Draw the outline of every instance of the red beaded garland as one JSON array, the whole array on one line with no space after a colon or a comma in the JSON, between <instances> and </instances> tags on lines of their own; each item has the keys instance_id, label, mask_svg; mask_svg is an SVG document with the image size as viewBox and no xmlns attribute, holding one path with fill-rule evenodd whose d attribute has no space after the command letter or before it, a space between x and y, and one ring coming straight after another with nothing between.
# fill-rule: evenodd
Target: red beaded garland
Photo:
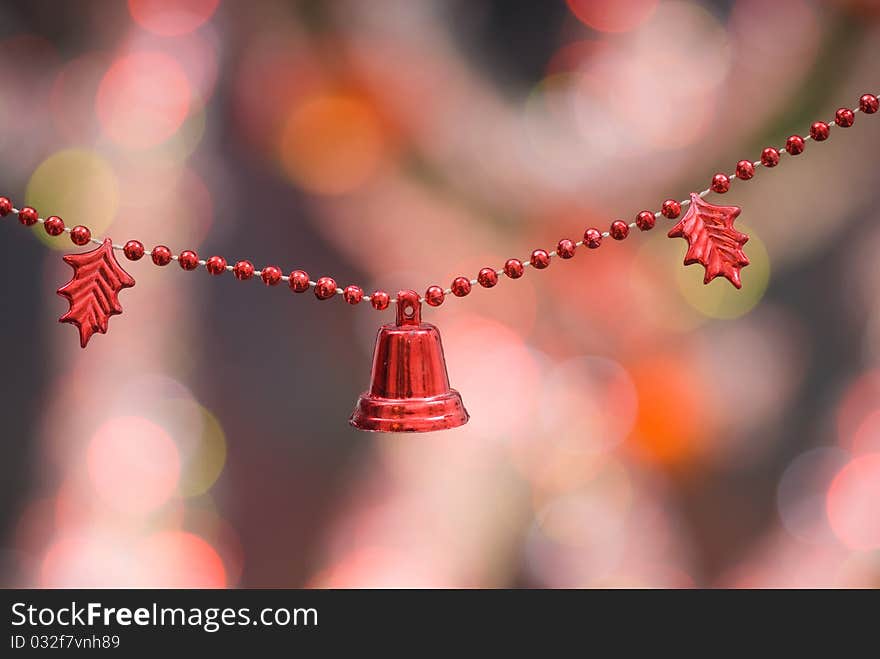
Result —
<instances>
[{"instance_id":1,"label":"red beaded garland","mask_svg":"<svg viewBox=\"0 0 880 659\"><path fill-rule=\"evenodd\" d=\"M82 225L77 225L71 229L70 238L73 243L78 246L86 245L91 240L91 233L89 229Z\"/></svg>"},{"instance_id":2,"label":"red beaded garland","mask_svg":"<svg viewBox=\"0 0 880 659\"><path fill-rule=\"evenodd\" d=\"M506 261L503 269L506 276L511 279L517 279L523 276L524 272L524 267L521 261L515 258L511 258Z\"/></svg>"},{"instance_id":3,"label":"red beaded garland","mask_svg":"<svg viewBox=\"0 0 880 659\"><path fill-rule=\"evenodd\" d=\"M477 278L480 285L486 288L494 287L497 284L498 280L497 274L495 270L487 267L480 270Z\"/></svg>"},{"instance_id":4,"label":"red beaded garland","mask_svg":"<svg viewBox=\"0 0 880 659\"><path fill-rule=\"evenodd\" d=\"M304 271L300 270L296 270L290 273L288 282L290 287L295 293L300 293L307 291L310 285L309 275Z\"/></svg>"},{"instance_id":5,"label":"red beaded garland","mask_svg":"<svg viewBox=\"0 0 880 659\"><path fill-rule=\"evenodd\" d=\"M880 102L875 94L866 94L860 97L859 108L864 114L872 114L877 112L880 107Z\"/></svg>"},{"instance_id":6,"label":"red beaded garland","mask_svg":"<svg viewBox=\"0 0 880 659\"><path fill-rule=\"evenodd\" d=\"M371 304L373 308L380 311L388 308L390 301L390 296L385 291L379 290L375 290L371 296Z\"/></svg>"},{"instance_id":7,"label":"red beaded garland","mask_svg":"<svg viewBox=\"0 0 880 659\"><path fill-rule=\"evenodd\" d=\"M508 259L502 271L487 267L480 270L476 281L485 288L495 287L501 272L513 279L523 277L525 264L540 270L549 267L552 257L572 259L580 243L593 249L600 246L603 235L622 241L628 236L631 226L646 232L654 227L658 214L673 220L681 215L682 203L670 198L663 202L660 214L645 210L639 213L632 224L619 219L612 223L607 233L603 234L595 227L585 230L583 243L565 239L559 241L554 252L549 253L543 249L534 250L526 264L516 259ZM740 160L733 174L716 173L711 180L710 190L716 193L729 192L732 177L747 181L754 177L756 167L759 163L768 168L777 166L783 152L795 157L805 151L807 138L820 142L828 140L832 126L847 128L854 124L856 110L870 115L880 110L880 101L875 94L864 94L859 100L858 110L842 107L837 109L833 122L817 121L811 124L808 138L794 134L787 138L784 149L764 148L759 162ZM163 266L176 258L183 270L193 270L203 264L211 275L219 275L230 268L238 279L250 279L256 272L251 262L240 261L231 269L223 257L216 256L201 262L195 251L185 250L175 258L167 247L160 245L147 253L139 240L128 240L121 249L128 260L137 261L148 253L156 265ZM58 236L67 231L73 244L83 246L93 240L89 229L81 224L67 229L62 218L54 215L42 220L34 208L27 206L17 211L8 197L0 196L0 218L14 211L23 225L32 226L40 222L48 235ZM303 292L312 286L308 274L300 269L285 277L277 266L266 266L260 273L262 279L269 287L288 279L290 288L296 292ZM331 277L322 277L315 286L316 298L327 299L338 293L350 304L359 304L364 298L364 290L351 284L342 291ZM464 277L456 277L448 290L434 284L426 290L423 301L432 306L441 306L448 292L462 298L471 292L472 281ZM378 310L386 309L393 301L386 292L378 290L366 299ZM109 237L104 243L106 251L111 246ZM703 201L692 195L698 204Z\"/></svg>"},{"instance_id":8,"label":"red beaded garland","mask_svg":"<svg viewBox=\"0 0 880 659\"><path fill-rule=\"evenodd\" d=\"M681 210L681 206L679 202L673 199L666 199L661 206L661 212L663 216L669 219L676 219L680 214Z\"/></svg>"},{"instance_id":9,"label":"red beaded garland","mask_svg":"<svg viewBox=\"0 0 880 659\"><path fill-rule=\"evenodd\" d=\"M730 181L728 176L722 173L716 173L713 178L710 187L713 192L721 194L726 193L730 188Z\"/></svg>"},{"instance_id":10,"label":"red beaded garland","mask_svg":"<svg viewBox=\"0 0 880 659\"><path fill-rule=\"evenodd\" d=\"M754 164L748 160L740 160L736 166L736 177L742 180L750 180L754 175L755 171Z\"/></svg>"},{"instance_id":11,"label":"red beaded garland","mask_svg":"<svg viewBox=\"0 0 880 659\"><path fill-rule=\"evenodd\" d=\"M629 227L627 223L622 220L616 220L611 225L609 232L612 238L616 240L623 240L629 235Z\"/></svg>"},{"instance_id":12,"label":"red beaded garland","mask_svg":"<svg viewBox=\"0 0 880 659\"><path fill-rule=\"evenodd\" d=\"M130 240L123 246L123 251L125 255L129 260L136 261L143 257L145 250L143 245L140 241L134 240Z\"/></svg>"},{"instance_id":13,"label":"red beaded garland","mask_svg":"<svg viewBox=\"0 0 880 659\"><path fill-rule=\"evenodd\" d=\"M268 286L274 286L281 282L282 275L281 269L276 266L265 266L261 272L261 280Z\"/></svg>"},{"instance_id":14,"label":"red beaded garland","mask_svg":"<svg viewBox=\"0 0 880 659\"><path fill-rule=\"evenodd\" d=\"M463 297L469 294L471 290L471 282L465 277L456 277L451 284L451 292L457 297Z\"/></svg>"},{"instance_id":15,"label":"red beaded garland","mask_svg":"<svg viewBox=\"0 0 880 659\"><path fill-rule=\"evenodd\" d=\"M855 113L850 109L845 107L837 109L835 116L835 124L840 127L843 128L851 127L854 123L855 119Z\"/></svg>"},{"instance_id":16,"label":"red beaded garland","mask_svg":"<svg viewBox=\"0 0 880 659\"><path fill-rule=\"evenodd\" d=\"M805 143L802 137L795 135L789 136L786 141L786 152L793 156L801 154L805 149Z\"/></svg>"},{"instance_id":17,"label":"red beaded garland","mask_svg":"<svg viewBox=\"0 0 880 659\"><path fill-rule=\"evenodd\" d=\"M568 239L563 239L558 242L556 253L563 259L569 259L574 256L576 249L574 242Z\"/></svg>"},{"instance_id":18,"label":"red beaded garland","mask_svg":"<svg viewBox=\"0 0 880 659\"><path fill-rule=\"evenodd\" d=\"M189 271L195 270L199 266L199 261L197 253L191 250L183 250L178 256L178 261L182 269Z\"/></svg>"},{"instance_id":19,"label":"red beaded garland","mask_svg":"<svg viewBox=\"0 0 880 659\"><path fill-rule=\"evenodd\" d=\"M206 260L206 268L209 273L213 275L220 275L226 271L227 262L222 256L213 256Z\"/></svg>"},{"instance_id":20,"label":"red beaded garland","mask_svg":"<svg viewBox=\"0 0 880 659\"><path fill-rule=\"evenodd\" d=\"M57 236L64 232L64 228L65 226L63 220L57 216L51 216L44 221L44 228L47 234L51 236Z\"/></svg>"},{"instance_id":21,"label":"red beaded garland","mask_svg":"<svg viewBox=\"0 0 880 659\"><path fill-rule=\"evenodd\" d=\"M425 297L425 301L428 305L436 307L441 305L445 298L444 290L439 286L433 285L426 290Z\"/></svg>"},{"instance_id":22,"label":"red beaded garland","mask_svg":"<svg viewBox=\"0 0 880 659\"><path fill-rule=\"evenodd\" d=\"M762 152L761 159L761 163L764 167L771 168L778 165L780 158L779 151L773 147L767 147Z\"/></svg>"},{"instance_id":23,"label":"red beaded garland","mask_svg":"<svg viewBox=\"0 0 880 659\"><path fill-rule=\"evenodd\" d=\"M810 135L813 140L818 142L826 140L829 136L829 127L827 123L821 121L817 121L812 124L810 128Z\"/></svg>"},{"instance_id":24,"label":"red beaded garland","mask_svg":"<svg viewBox=\"0 0 880 659\"><path fill-rule=\"evenodd\" d=\"M322 277L317 280L315 288L315 296L320 300L325 300L332 297L336 294L337 286L335 280L330 277Z\"/></svg>"},{"instance_id":25,"label":"red beaded garland","mask_svg":"<svg viewBox=\"0 0 880 659\"><path fill-rule=\"evenodd\" d=\"M530 264L536 269L546 269L550 264L550 258L548 253L542 249L535 249L530 256Z\"/></svg>"},{"instance_id":26,"label":"red beaded garland","mask_svg":"<svg viewBox=\"0 0 880 659\"><path fill-rule=\"evenodd\" d=\"M31 226L37 223L38 219L38 213L34 208L30 207L23 207L19 212L19 219L20 223L26 226Z\"/></svg>"},{"instance_id":27,"label":"red beaded garland","mask_svg":"<svg viewBox=\"0 0 880 659\"><path fill-rule=\"evenodd\" d=\"M655 225L656 218L653 212L645 210L639 213L636 218L636 224L641 231L647 231L653 228Z\"/></svg>"},{"instance_id":28,"label":"red beaded garland","mask_svg":"<svg viewBox=\"0 0 880 659\"><path fill-rule=\"evenodd\" d=\"M251 279L255 271L255 267L250 261L244 260L239 260L233 267L233 275L239 280L246 280Z\"/></svg>"},{"instance_id":29,"label":"red beaded garland","mask_svg":"<svg viewBox=\"0 0 880 659\"><path fill-rule=\"evenodd\" d=\"M353 305L360 303L363 297L363 290L359 286L353 285L348 285L343 292L343 297L346 302Z\"/></svg>"}]
</instances>

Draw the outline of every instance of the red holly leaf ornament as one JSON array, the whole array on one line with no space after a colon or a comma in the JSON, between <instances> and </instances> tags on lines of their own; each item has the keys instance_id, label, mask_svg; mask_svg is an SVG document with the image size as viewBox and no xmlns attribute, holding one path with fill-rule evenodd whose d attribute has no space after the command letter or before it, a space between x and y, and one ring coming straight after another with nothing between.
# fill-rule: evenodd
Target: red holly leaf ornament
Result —
<instances>
[{"instance_id":1,"label":"red holly leaf ornament","mask_svg":"<svg viewBox=\"0 0 880 659\"><path fill-rule=\"evenodd\" d=\"M118 299L118 294L122 289L135 286L135 281L119 264L115 257L111 241L108 237L98 249L83 253L64 255L63 260L74 268L74 277L56 292L67 299L70 304L69 310L59 318L59 322L74 324L79 329L81 346L84 349L94 332L107 333L109 316L122 314L122 308Z\"/></svg>"},{"instance_id":2,"label":"red holly leaf ornament","mask_svg":"<svg viewBox=\"0 0 880 659\"><path fill-rule=\"evenodd\" d=\"M684 261L685 265L699 263L706 268L704 283L707 284L720 274L726 277L737 289L741 288L740 270L751 263L741 248L750 237L733 229L733 222L742 210L737 207L715 206L704 201L699 195L691 193L691 201L687 213L668 233L669 238L680 237L686 239L689 245Z\"/></svg>"}]
</instances>

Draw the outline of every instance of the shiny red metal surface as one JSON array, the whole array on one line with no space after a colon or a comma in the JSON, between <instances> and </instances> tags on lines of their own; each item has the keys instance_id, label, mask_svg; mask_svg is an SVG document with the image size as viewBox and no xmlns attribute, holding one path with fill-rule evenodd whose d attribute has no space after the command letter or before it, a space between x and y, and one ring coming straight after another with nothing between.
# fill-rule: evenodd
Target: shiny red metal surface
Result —
<instances>
[{"instance_id":1,"label":"shiny red metal surface","mask_svg":"<svg viewBox=\"0 0 880 659\"><path fill-rule=\"evenodd\" d=\"M98 248L87 252L63 255L63 260L74 269L73 278L56 292L68 300L70 306L68 311L59 318L59 322L73 324L79 329L81 347L85 348L94 333L107 333L109 317L123 313L118 297L119 292L135 285L135 280L121 267L116 259L111 241L108 237Z\"/></svg>"},{"instance_id":2,"label":"shiny red metal surface","mask_svg":"<svg viewBox=\"0 0 880 659\"><path fill-rule=\"evenodd\" d=\"M469 417L458 392L450 388L440 336L437 328L430 324L421 322L419 295L413 291L400 291L397 300L397 322L380 328L375 347L370 390L362 394L350 419L351 425L361 430L389 432L427 432L456 427L465 424Z\"/></svg>"}]
</instances>

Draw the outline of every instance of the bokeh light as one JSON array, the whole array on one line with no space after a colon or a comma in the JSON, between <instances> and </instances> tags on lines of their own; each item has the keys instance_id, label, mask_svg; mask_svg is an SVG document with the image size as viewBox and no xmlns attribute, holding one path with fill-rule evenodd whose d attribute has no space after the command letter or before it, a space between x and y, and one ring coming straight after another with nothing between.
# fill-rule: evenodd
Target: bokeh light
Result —
<instances>
[{"instance_id":1,"label":"bokeh light","mask_svg":"<svg viewBox=\"0 0 880 659\"><path fill-rule=\"evenodd\" d=\"M280 155L283 168L291 180L308 191L319 194L335 195L349 192L363 184L374 174L383 162L387 148L380 120L374 109L366 100L349 95L320 95L306 100L293 110L288 119L281 138Z\"/></svg>"},{"instance_id":2,"label":"bokeh light","mask_svg":"<svg viewBox=\"0 0 880 659\"><path fill-rule=\"evenodd\" d=\"M139 568L136 557L124 547L120 546L116 537L96 533L95 535L77 534L63 536L57 539L49 546L44 554L40 570L40 586L45 588L124 587L131 587L139 583Z\"/></svg>"},{"instance_id":3,"label":"bokeh light","mask_svg":"<svg viewBox=\"0 0 880 659\"><path fill-rule=\"evenodd\" d=\"M632 30L649 18L656 8L659 0L566 0L569 8L575 16L585 24L601 32L617 33Z\"/></svg>"},{"instance_id":4,"label":"bokeh light","mask_svg":"<svg viewBox=\"0 0 880 659\"><path fill-rule=\"evenodd\" d=\"M702 454L704 446L700 438L711 435L715 417L711 401L698 373L689 371L681 367L679 361L670 355L660 355L638 362L630 370L638 396L638 413L630 444L641 457L666 465L680 465L688 463Z\"/></svg>"},{"instance_id":5,"label":"bokeh light","mask_svg":"<svg viewBox=\"0 0 880 659\"><path fill-rule=\"evenodd\" d=\"M53 84L50 100L52 118L58 131L64 138L72 143L85 143L94 139L100 128L94 112L94 99L102 78L108 67L108 56L104 53L87 53L66 63L60 71Z\"/></svg>"},{"instance_id":6,"label":"bokeh light","mask_svg":"<svg viewBox=\"0 0 880 659\"><path fill-rule=\"evenodd\" d=\"M218 6L220 0L128 0L129 10L133 19L144 28L156 34L167 37L179 36L192 32L211 18Z\"/></svg>"},{"instance_id":7,"label":"bokeh light","mask_svg":"<svg viewBox=\"0 0 880 659\"><path fill-rule=\"evenodd\" d=\"M224 432L218 420L210 411L201 406L200 411L202 420L201 429L195 449L187 458L180 488L182 493L186 496L194 496L202 494L212 487L219 476L224 466L226 458L226 444Z\"/></svg>"},{"instance_id":8,"label":"bokeh light","mask_svg":"<svg viewBox=\"0 0 880 659\"><path fill-rule=\"evenodd\" d=\"M163 428L141 417L118 417L107 421L99 427L90 441L87 452L88 471L96 492L111 506L121 511L135 515L146 514L165 504L172 496L178 484L180 472L180 460L176 446Z\"/></svg>"},{"instance_id":9,"label":"bokeh light","mask_svg":"<svg viewBox=\"0 0 880 659\"><path fill-rule=\"evenodd\" d=\"M82 224L90 227L96 237L106 232L115 219L119 204L120 194L118 179L111 164L96 152L82 149L67 149L55 153L44 160L34 171L28 183L26 194L27 203L42 212L44 217L51 214L61 216L68 227ZM70 250L69 241L47 236L41 227L35 227L35 235L55 249Z\"/></svg>"},{"instance_id":10,"label":"bokeh light","mask_svg":"<svg viewBox=\"0 0 880 659\"><path fill-rule=\"evenodd\" d=\"M226 586L226 573L224 565L216 550L202 538L194 534L186 532L169 531L156 534L146 539L141 546L138 555L139 562L144 573L143 583L152 587L173 588L222 588Z\"/></svg>"},{"instance_id":11,"label":"bokeh light","mask_svg":"<svg viewBox=\"0 0 880 659\"><path fill-rule=\"evenodd\" d=\"M880 499L880 453L871 453L855 458L836 475L827 493L827 509L832 528L839 539L849 547L862 551L880 548L880 515L877 515L877 503Z\"/></svg>"},{"instance_id":12,"label":"bokeh light","mask_svg":"<svg viewBox=\"0 0 880 659\"><path fill-rule=\"evenodd\" d=\"M830 447L821 447L805 452L793 460L786 469L779 483L777 494L777 504L780 517L787 531L801 540L812 543L824 543L833 542L835 538L832 532L826 512L826 495L833 480L837 474L849 461L851 456L841 449Z\"/></svg>"},{"instance_id":13,"label":"bokeh light","mask_svg":"<svg viewBox=\"0 0 880 659\"><path fill-rule=\"evenodd\" d=\"M97 115L107 136L121 146L131 149L146 149L162 143L178 130L189 112L192 94L190 83L178 62L162 52L136 52L117 59L104 75L98 90L95 105Z\"/></svg>"}]
</instances>

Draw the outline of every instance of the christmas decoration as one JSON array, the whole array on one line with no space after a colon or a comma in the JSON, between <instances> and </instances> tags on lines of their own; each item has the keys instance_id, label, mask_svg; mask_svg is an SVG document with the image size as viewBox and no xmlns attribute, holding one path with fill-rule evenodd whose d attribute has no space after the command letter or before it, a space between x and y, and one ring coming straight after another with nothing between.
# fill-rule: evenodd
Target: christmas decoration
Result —
<instances>
[{"instance_id":1,"label":"christmas decoration","mask_svg":"<svg viewBox=\"0 0 880 659\"><path fill-rule=\"evenodd\" d=\"M450 388L439 331L433 325L421 322L421 301L415 291L400 291L397 300L397 323L382 326L376 340L370 390L362 394L350 419L351 425L361 430L393 432L425 432L456 427L465 424L469 418L458 392Z\"/></svg>"},{"instance_id":2,"label":"christmas decoration","mask_svg":"<svg viewBox=\"0 0 880 659\"><path fill-rule=\"evenodd\" d=\"M723 275L738 289L742 287L740 269L750 264L741 247L748 241L748 236L733 229L733 222L740 213L739 207L716 206L706 202L696 194L691 194L691 201L687 213L668 233L669 238L680 237L686 239L689 245L684 261L685 265L700 263L706 268L704 283L707 284L719 275Z\"/></svg>"},{"instance_id":3,"label":"christmas decoration","mask_svg":"<svg viewBox=\"0 0 880 659\"><path fill-rule=\"evenodd\" d=\"M69 282L57 290L58 294L66 298L70 305L69 310L59 318L59 322L74 324L79 330L81 347L85 348L94 332L107 333L109 316L123 313L118 298L120 290L135 286L135 280L120 266L115 257L111 240L107 238L97 249L84 253L64 255L63 260L74 268L74 276Z\"/></svg>"},{"instance_id":4,"label":"christmas decoration","mask_svg":"<svg viewBox=\"0 0 880 659\"><path fill-rule=\"evenodd\" d=\"M292 292L299 294L312 289L318 300L341 298L351 306L366 302L379 312L397 304L397 323L382 327L377 338L370 390L362 395L349 422L359 429L393 432L424 431L456 427L469 420L458 392L450 389L438 330L420 320L422 302L437 308L450 296L467 297L477 285L488 290L499 284L502 275L513 281L524 276L526 269L544 270L557 258L571 260L582 245L594 250L607 238L623 241L636 229L650 231L661 218L676 220L687 207L686 215L668 231L669 237L682 237L689 243L684 265L699 263L705 267L705 284L721 274L737 288L741 288L741 269L750 263L742 248L749 238L732 226L740 211L739 207L713 205L703 200L709 194L727 194L734 182L751 180L760 168L775 168L783 157L794 157L805 152L809 141L824 142L834 129L852 127L858 113L869 115L878 112L880 101L875 94L863 94L856 108L838 108L833 121L812 123L807 136L790 135L782 148L765 147L758 160L738 160L733 174L715 173L708 188L684 201L666 199L658 211L643 210L630 222L616 218L606 231L587 227L580 242L563 237L552 252L537 248L525 259L510 258L501 268L483 267L474 278L456 276L448 288L432 284L421 297L413 291L401 291L395 299L381 289L367 295L361 287L353 284L340 288L332 277L324 276L312 281L307 271L295 270L286 275L274 264L257 270L250 261L231 262L219 255L203 260L192 250L182 250L176 255L163 244L148 250L136 239L119 246L106 239L93 238L88 226L67 227L59 216L41 217L33 207L15 208L10 198L0 196L0 218L14 213L25 227L41 224L49 236L68 234L74 245L99 244L95 251L63 257L76 270L72 280L57 291L70 302L70 309L59 320L77 325L84 348L94 332L106 333L109 316L122 312L117 292L136 283L118 264L114 252L122 252L128 260L136 261L148 255L154 264L163 268L175 260L184 272L203 268L214 277L231 271L238 281L256 280L273 287L285 281Z\"/></svg>"}]
</instances>

